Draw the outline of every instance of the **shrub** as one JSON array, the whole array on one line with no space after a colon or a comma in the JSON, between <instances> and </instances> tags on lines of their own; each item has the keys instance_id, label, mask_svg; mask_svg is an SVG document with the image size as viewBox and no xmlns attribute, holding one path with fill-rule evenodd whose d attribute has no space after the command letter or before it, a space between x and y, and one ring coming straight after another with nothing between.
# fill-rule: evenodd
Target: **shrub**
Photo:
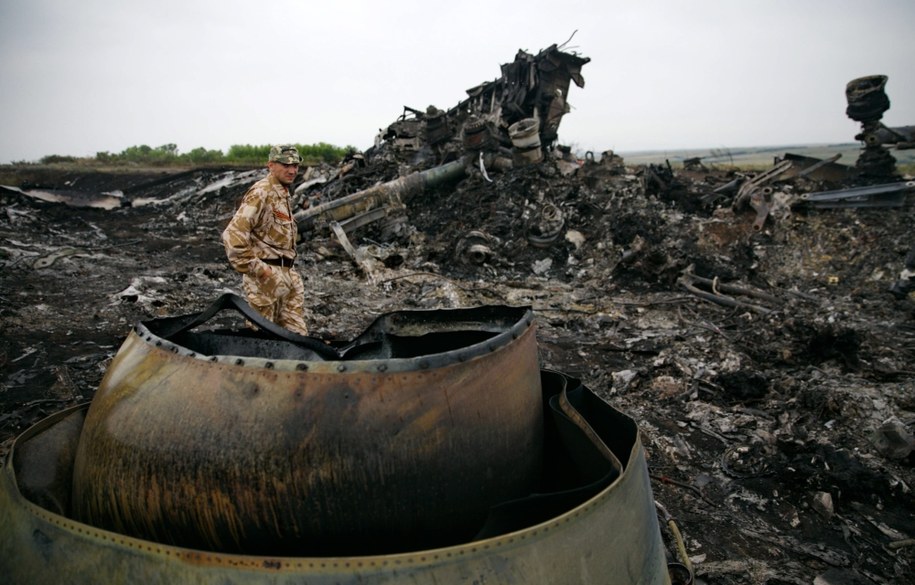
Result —
<instances>
[{"instance_id":1,"label":"shrub","mask_svg":"<svg viewBox=\"0 0 915 585\"><path fill-rule=\"evenodd\" d=\"M208 150L200 146L186 153L180 153L176 144L170 143L153 148L146 144L131 146L116 154L106 151L97 152L91 161L108 164L139 164L155 166L164 166L182 164L225 164L264 165L267 161L271 145L232 145L225 154L220 150ZM323 142L310 145L296 144L305 164L315 164L321 162L333 164L343 159L347 152L356 150L351 146L339 147ZM76 157L57 155L48 155L39 160L44 164L75 162L79 161Z\"/></svg>"},{"instance_id":2,"label":"shrub","mask_svg":"<svg viewBox=\"0 0 915 585\"><path fill-rule=\"evenodd\" d=\"M43 164L66 163L70 163L75 162L78 158L72 156L56 155L48 155L41 158L40 161Z\"/></svg>"}]
</instances>

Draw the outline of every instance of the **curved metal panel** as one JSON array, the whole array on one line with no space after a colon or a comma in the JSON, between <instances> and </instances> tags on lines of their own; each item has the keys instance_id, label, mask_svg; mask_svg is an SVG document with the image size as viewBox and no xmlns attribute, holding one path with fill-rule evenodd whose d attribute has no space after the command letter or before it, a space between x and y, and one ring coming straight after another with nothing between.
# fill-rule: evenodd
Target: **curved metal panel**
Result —
<instances>
[{"instance_id":1,"label":"curved metal panel","mask_svg":"<svg viewBox=\"0 0 915 585\"><path fill-rule=\"evenodd\" d=\"M72 584L139 582L154 584L194 582L203 585L239 584L382 585L437 583L445 585L476 582L503 585L522 583L549 583L559 585L669 585L664 552L653 501L645 457L635 423L582 387L569 403L587 420L589 426L623 464L622 472L593 495L541 522L492 537L452 546L391 555L311 557L252 556L209 552L165 545L92 527L37 506L19 493L13 466L8 462L0 472L0 571L14 583L59 582L64 574ZM10 455L11 461L21 444L59 422L66 412L39 423L17 440ZM557 382L555 375L547 377L547 386ZM545 389L545 394L558 393L558 389Z\"/></svg>"},{"instance_id":2,"label":"curved metal panel","mask_svg":"<svg viewBox=\"0 0 915 585\"><path fill-rule=\"evenodd\" d=\"M392 313L378 320L345 351L357 359L302 361L256 355L209 355L187 345L219 348L219 342L202 342L182 332L169 339L156 336L157 322L137 327L122 345L89 408L76 456L73 483L73 516L89 525L152 541L210 551L282 555L375 554L444 546L469 540L484 522L491 505L530 494L539 479L543 436L541 387L534 326L526 309L487 308L474 310Z\"/></svg>"}]
</instances>

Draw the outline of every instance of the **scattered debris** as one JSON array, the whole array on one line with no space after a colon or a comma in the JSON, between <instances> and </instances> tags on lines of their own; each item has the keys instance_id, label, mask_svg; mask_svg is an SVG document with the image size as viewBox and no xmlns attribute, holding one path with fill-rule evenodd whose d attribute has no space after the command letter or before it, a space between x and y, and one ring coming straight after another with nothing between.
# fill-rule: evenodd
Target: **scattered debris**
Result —
<instances>
[{"instance_id":1,"label":"scattered debris","mask_svg":"<svg viewBox=\"0 0 915 585\"><path fill-rule=\"evenodd\" d=\"M876 175L881 166L843 166L836 159L800 160L787 154L768 170L750 171L709 165L632 167L612 151L576 157L559 143L557 123L586 59L553 47L534 56L521 52L498 80L474 88L459 108L411 110L379 134L376 145L337 166L310 169L297 189L303 237L299 246L310 329L325 339L346 339L361 330L368 317L399 309L464 307L492 303L533 306L543 367L560 367L639 422L653 479L655 498L675 517L698 584L903 582L915 560L911 437L915 416L915 267L912 177ZM0 290L2 437L7 440L47 413L91 397L120 340L137 321L190 311L238 285L216 240L240 196L261 170L242 172L200 170L163 178L158 171L129 181L87 172L78 184L88 193L120 191L135 204L108 210L43 202L15 190L0 190ZM528 118L539 119L540 161L518 165L508 127ZM367 189L449 175L336 217L330 211L370 200ZM854 97L856 116L875 122L869 99ZM885 203L886 196L897 206L823 206L810 203ZM59 188L64 182L50 173L35 188ZM32 263L71 248L44 269ZM673 538L667 543L670 559L681 557ZM893 185L893 192L874 193L880 185Z\"/></svg>"}]
</instances>

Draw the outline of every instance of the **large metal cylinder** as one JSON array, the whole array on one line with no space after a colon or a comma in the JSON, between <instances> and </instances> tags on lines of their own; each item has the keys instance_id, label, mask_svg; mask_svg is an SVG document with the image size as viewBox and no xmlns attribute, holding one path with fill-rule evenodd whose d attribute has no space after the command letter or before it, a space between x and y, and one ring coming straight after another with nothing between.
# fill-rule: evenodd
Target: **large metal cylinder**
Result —
<instances>
[{"instance_id":1,"label":"large metal cylinder","mask_svg":"<svg viewBox=\"0 0 915 585\"><path fill-rule=\"evenodd\" d=\"M218 336L185 334L169 339L158 336L156 321L138 325L119 349L88 411L76 455L73 479L73 512L77 520L124 535L200 550L279 555L374 554L442 546L468 540L478 531L492 505L531 493L540 477L543 427L540 379L535 330L527 308L487 307L447 311L419 311L388 314L374 323L340 360L276 359L238 350L236 339L230 345L235 353L221 354Z\"/></svg>"},{"instance_id":2,"label":"large metal cylinder","mask_svg":"<svg viewBox=\"0 0 915 585\"><path fill-rule=\"evenodd\" d=\"M545 417L544 455L545 473L537 495L501 506L499 529L452 546L383 555L302 556L242 555L173 546L109 531L73 519L65 513L45 507L45 502L60 502L72 460L68 457L86 405L58 413L36 424L15 441L8 460L0 469L0 573L7 583L67 583L81 585L115 583L241 585L409 585L432 582L440 585L546 583L553 585L671 585L644 452L636 423L560 373L543 371L543 399L550 404L550 415ZM620 463L620 473L603 455L608 449Z\"/></svg>"},{"instance_id":3,"label":"large metal cylinder","mask_svg":"<svg viewBox=\"0 0 915 585\"><path fill-rule=\"evenodd\" d=\"M294 216L300 230L305 231L313 229L315 222L318 218L335 221L342 221L389 204L399 206L426 189L463 176L465 172L464 164L461 160L448 163L422 171L418 171L340 198L296 212Z\"/></svg>"}]
</instances>

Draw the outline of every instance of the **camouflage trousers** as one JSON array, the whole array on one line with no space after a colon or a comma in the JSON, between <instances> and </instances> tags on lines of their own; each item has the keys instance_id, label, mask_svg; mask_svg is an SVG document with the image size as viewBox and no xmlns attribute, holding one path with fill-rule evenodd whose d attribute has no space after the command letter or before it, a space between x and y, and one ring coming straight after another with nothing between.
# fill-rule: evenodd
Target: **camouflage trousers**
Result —
<instances>
[{"instance_id":1,"label":"camouflage trousers","mask_svg":"<svg viewBox=\"0 0 915 585\"><path fill-rule=\"evenodd\" d=\"M308 335L308 329L304 319L304 285L300 275L293 267L285 267L271 266L271 275L266 278L257 278L249 274L243 274L243 287L248 303L259 313L271 321L285 328L302 335Z\"/></svg>"}]
</instances>

